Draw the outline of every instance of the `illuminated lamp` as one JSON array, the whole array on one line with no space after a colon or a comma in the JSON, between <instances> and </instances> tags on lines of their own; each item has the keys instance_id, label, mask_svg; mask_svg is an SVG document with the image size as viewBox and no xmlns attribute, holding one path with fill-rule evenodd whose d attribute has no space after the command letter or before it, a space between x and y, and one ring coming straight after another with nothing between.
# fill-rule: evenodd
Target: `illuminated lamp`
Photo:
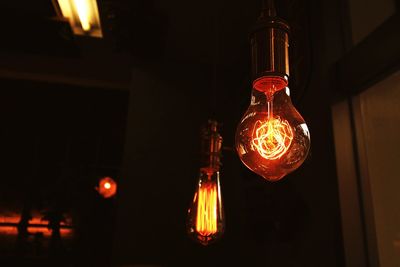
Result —
<instances>
[{"instance_id":1,"label":"illuminated lamp","mask_svg":"<svg viewBox=\"0 0 400 267\"><path fill-rule=\"evenodd\" d=\"M74 34L79 35L85 35L93 37L103 37L100 21L100 17L96 0L53 0L53 4L59 17L63 17L69 20L72 29Z\"/></svg>"},{"instance_id":2,"label":"illuminated lamp","mask_svg":"<svg viewBox=\"0 0 400 267\"><path fill-rule=\"evenodd\" d=\"M236 131L236 150L242 162L252 171L269 181L277 181L298 168L304 161L308 154L310 146L310 134L304 119L292 104L288 87L289 75L288 41L289 27L285 21L277 17L272 0L267 2L251 36L252 73L253 83L250 106L241 119Z\"/></svg>"},{"instance_id":3,"label":"illuminated lamp","mask_svg":"<svg viewBox=\"0 0 400 267\"><path fill-rule=\"evenodd\" d=\"M219 176L220 162L222 139L217 130L217 121L209 121L207 127L204 128L202 134L202 165L200 169L197 186L191 206L188 211L187 231L189 236L202 245L207 245L219 239L224 232L225 222Z\"/></svg>"},{"instance_id":4,"label":"illuminated lamp","mask_svg":"<svg viewBox=\"0 0 400 267\"><path fill-rule=\"evenodd\" d=\"M110 198L116 195L117 189L117 183L110 177L104 177L100 179L97 187L96 188L96 189L101 196L105 198Z\"/></svg>"}]
</instances>

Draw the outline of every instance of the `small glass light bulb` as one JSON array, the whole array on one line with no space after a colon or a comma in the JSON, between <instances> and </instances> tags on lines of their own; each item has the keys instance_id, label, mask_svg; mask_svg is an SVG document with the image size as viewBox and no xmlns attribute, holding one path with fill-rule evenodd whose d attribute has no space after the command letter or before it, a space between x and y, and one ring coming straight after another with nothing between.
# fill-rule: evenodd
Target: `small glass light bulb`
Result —
<instances>
[{"instance_id":1,"label":"small glass light bulb","mask_svg":"<svg viewBox=\"0 0 400 267\"><path fill-rule=\"evenodd\" d=\"M192 203L188 211L187 232L193 239L203 245L207 245L217 240L223 235L225 227L225 220L221 192L219 176L220 154L221 154L222 138L217 131L217 123L214 121L209 121L208 127L203 132L203 156L202 165L205 166L200 169L199 179Z\"/></svg>"},{"instance_id":2,"label":"small glass light bulb","mask_svg":"<svg viewBox=\"0 0 400 267\"><path fill-rule=\"evenodd\" d=\"M224 220L224 216L218 171L214 172L208 172L205 170L201 170L200 173L198 185L193 200L192 204L188 211L188 228L187 226L188 233L193 239L204 245L211 243L218 239L223 234L225 225Z\"/></svg>"}]
</instances>

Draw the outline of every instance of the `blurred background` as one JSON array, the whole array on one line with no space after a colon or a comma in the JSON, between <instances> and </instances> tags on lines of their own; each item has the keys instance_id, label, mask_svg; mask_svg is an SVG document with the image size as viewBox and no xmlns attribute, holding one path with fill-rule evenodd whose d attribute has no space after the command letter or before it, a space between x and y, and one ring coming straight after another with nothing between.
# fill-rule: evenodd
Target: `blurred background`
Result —
<instances>
[{"instance_id":1,"label":"blurred background","mask_svg":"<svg viewBox=\"0 0 400 267\"><path fill-rule=\"evenodd\" d=\"M249 34L261 11L262 0L236 1L87 0L89 19L64 7L71 2L67 0L2 1L0 56L0 138L1 164L0 191L0 266L264 266L285 267L400 266L400 173L398 169L400 145L400 48L400 4L398 0L275 1L277 13L291 25L290 44L290 87L292 101L306 121L311 133L311 150L307 160L299 169L277 183L269 183L250 171L240 161L234 149L235 128L250 102L251 87ZM221 240L207 247L194 243L186 234L187 211L194 193L199 171L200 128L211 117L220 122L223 141L221 183L226 219L226 230ZM78 5L87 1L70 1Z\"/></svg>"}]
</instances>

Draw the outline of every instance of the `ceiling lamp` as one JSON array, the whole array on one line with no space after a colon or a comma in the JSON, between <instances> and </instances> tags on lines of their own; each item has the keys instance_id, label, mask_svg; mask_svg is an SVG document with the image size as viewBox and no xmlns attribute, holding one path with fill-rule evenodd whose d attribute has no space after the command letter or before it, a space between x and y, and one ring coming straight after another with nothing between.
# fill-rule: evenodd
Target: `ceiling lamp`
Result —
<instances>
[{"instance_id":1,"label":"ceiling lamp","mask_svg":"<svg viewBox=\"0 0 400 267\"><path fill-rule=\"evenodd\" d=\"M272 0L270 0L265 7L251 36L252 74L253 86L250 106L242 118L237 128L236 135L236 148L241 161L251 170L269 181L276 181L298 168L307 157L310 146L310 134L304 119L292 104L288 87L289 75L288 40L289 26L285 21L277 17Z\"/></svg>"},{"instance_id":2,"label":"ceiling lamp","mask_svg":"<svg viewBox=\"0 0 400 267\"><path fill-rule=\"evenodd\" d=\"M187 229L189 236L202 245L207 245L219 239L224 232L225 222L220 185L219 176L220 162L222 142L222 138L218 132L217 127L217 122L210 120L202 132L202 163L199 174L199 178L191 207L189 208L188 213Z\"/></svg>"},{"instance_id":3,"label":"ceiling lamp","mask_svg":"<svg viewBox=\"0 0 400 267\"><path fill-rule=\"evenodd\" d=\"M100 20L98 8L96 0L53 0L53 4L59 17L63 17L68 19L74 34L79 35L84 35L88 36L101 38L103 36L101 28Z\"/></svg>"}]
</instances>

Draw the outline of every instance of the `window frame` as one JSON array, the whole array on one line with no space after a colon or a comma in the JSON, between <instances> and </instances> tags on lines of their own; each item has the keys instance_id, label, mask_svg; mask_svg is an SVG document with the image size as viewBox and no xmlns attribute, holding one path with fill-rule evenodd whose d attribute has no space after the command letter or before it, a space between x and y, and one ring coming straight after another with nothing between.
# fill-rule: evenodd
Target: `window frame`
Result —
<instances>
[{"instance_id":1,"label":"window frame","mask_svg":"<svg viewBox=\"0 0 400 267\"><path fill-rule=\"evenodd\" d=\"M342 15L339 20L342 27L342 37L344 41L345 52L335 65L334 72L334 84L336 100L332 105L332 115L336 156L343 239L346 267L358 266L379 267L379 259L372 202L372 198L366 156L365 144L359 99L355 96L366 90L375 84L383 80L400 69L400 36L398 28L400 24L400 0L396 1L396 12L358 44L354 46L352 42L350 13L348 0L341 0Z\"/></svg>"}]
</instances>

